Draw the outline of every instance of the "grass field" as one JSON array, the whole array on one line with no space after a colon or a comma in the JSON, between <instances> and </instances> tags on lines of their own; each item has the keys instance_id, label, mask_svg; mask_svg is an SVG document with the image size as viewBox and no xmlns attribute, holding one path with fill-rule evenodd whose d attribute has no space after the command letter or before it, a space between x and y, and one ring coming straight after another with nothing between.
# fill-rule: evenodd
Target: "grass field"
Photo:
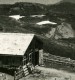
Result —
<instances>
[{"instance_id":1,"label":"grass field","mask_svg":"<svg viewBox=\"0 0 75 80\"><path fill-rule=\"evenodd\" d=\"M52 69L54 68L47 68L38 66L36 67L35 68L35 72L25 77L24 77L21 79L19 80L75 80L75 73L62 70ZM0 80L14 80L14 76L9 75L5 73L1 73L0 71Z\"/></svg>"},{"instance_id":2,"label":"grass field","mask_svg":"<svg viewBox=\"0 0 75 80\"><path fill-rule=\"evenodd\" d=\"M38 67L40 66L36 67L36 70L39 71L40 69L41 73L37 73L37 72L33 74L31 74L28 76L21 79L19 80L75 80L75 73L72 73L61 70L59 70L51 68Z\"/></svg>"},{"instance_id":3,"label":"grass field","mask_svg":"<svg viewBox=\"0 0 75 80\"><path fill-rule=\"evenodd\" d=\"M5 73L0 72L0 80L14 80L14 77Z\"/></svg>"}]
</instances>

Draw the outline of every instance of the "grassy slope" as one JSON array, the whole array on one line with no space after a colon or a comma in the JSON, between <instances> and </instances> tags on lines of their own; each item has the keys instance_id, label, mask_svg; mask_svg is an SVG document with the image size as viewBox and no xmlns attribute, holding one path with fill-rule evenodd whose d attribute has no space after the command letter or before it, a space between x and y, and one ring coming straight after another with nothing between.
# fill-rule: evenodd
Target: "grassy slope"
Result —
<instances>
[{"instance_id":1,"label":"grassy slope","mask_svg":"<svg viewBox=\"0 0 75 80\"><path fill-rule=\"evenodd\" d=\"M70 41L66 40L68 41L64 40L51 40L47 39L49 40L45 40L45 42L44 46L46 46L44 49L48 52L50 52L50 54L59 55L60 56L67 57L73 59L75 59L74 55L75 57L75 41L74 43ZM75 40L74 38L73 40Z\"/></svg>"}]
</instances>

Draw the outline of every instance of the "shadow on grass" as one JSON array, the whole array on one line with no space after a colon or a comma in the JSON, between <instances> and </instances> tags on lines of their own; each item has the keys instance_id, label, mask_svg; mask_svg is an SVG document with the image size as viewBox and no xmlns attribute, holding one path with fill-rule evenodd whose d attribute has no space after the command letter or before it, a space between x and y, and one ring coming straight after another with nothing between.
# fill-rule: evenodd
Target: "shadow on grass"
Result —
<instances>
[{"instance_id":1,"label":"shadow on grass","mask_svg":"<svg viewBox=\"0 0 75 80\"><path fill-rule=\"evenodd\" d=\"M0 72L1 72L14 76L14 71L16 70L12 69L9 69L0 67Z\"/></svg>"}]
</instances>

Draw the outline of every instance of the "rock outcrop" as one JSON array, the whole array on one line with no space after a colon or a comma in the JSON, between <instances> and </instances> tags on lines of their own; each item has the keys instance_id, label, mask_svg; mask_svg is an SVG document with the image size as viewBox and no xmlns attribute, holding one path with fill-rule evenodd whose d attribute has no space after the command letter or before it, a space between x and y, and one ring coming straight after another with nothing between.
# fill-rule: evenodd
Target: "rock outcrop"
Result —
<instances>
[{"instance_id":1,"label":"rock outcrop","mask_svg":"<svg viewBox=\"0 0 75 80\"><path fill-rule=\"evenodd\" d=\"M55 28L52 28L51 31L50 31L45 35L49 38L51 38L51 37L55 39L67 38L71 38L75 37L75 33L70 24L65 22L63 22Z\"/></svg>"}]
</instances>

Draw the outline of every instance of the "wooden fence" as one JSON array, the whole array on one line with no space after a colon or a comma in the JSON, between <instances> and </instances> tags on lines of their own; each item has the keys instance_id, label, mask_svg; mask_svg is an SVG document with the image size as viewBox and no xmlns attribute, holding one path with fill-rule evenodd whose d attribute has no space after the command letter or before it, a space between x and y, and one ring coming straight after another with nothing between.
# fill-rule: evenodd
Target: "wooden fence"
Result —
<instances>
[{"instance_id":1,"label":"wooden fence","mask_svg":"<svg viewBox=\"0 0 75 80\"><path fill-rule=\"evenodd\" d=\"M48 56L44 56L44 63L46 67L48 67L55 68L68 70L75 71L75 60L74 60L64 57L57 56L49 54Z\"/></svg>"}]
</instances>

